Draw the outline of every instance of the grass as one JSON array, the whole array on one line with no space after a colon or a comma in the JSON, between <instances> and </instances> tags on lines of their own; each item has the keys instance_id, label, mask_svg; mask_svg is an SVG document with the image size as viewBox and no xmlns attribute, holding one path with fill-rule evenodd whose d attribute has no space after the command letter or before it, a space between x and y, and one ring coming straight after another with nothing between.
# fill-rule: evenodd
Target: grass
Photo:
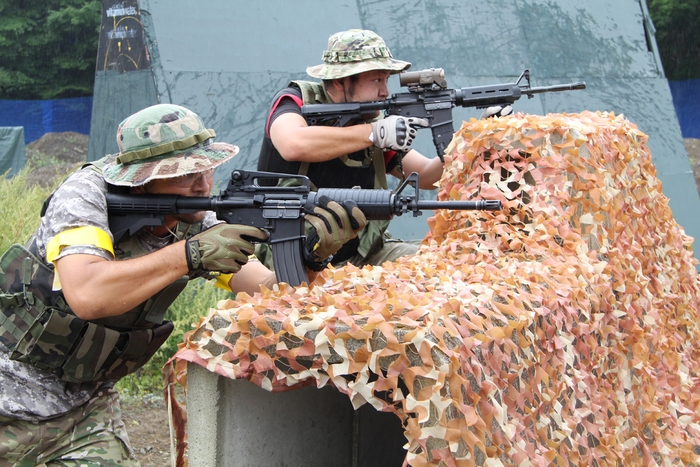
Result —
<instances>
[{"instance_id":1,"label":"grass","mask_svg":"<svg viewBox=\"0 0 700 467\"><path fill-rule=\"evenodd\" d=\"M206 316L210 308L215 307L219 299L232 298L233 294L216 287L210 282L203 279L197 279L189 282L185 289L170 307L165 318L174 322L174 331L165 343L148 362L144 367L120 380L115 386L124 396L140 398L147 394L160 393L163 387L162 374L162 367L177 351L179 343L183 342L183 335L198 324L202 316Z\"/></svg>"},{"instance_id":2,"label":"grass","mask_svg":"<svg viewBox=\"0 0 700 467\"><path fill-rule=\"evenodd\" d=\"M175 329L166 342L146 365L136 372L124 378L117 383L116 387L128 397L141 397L147 394L160 393L163 386L161 374L161 368L176 352L179 343L183 341L183 334L199 322L201 316L205 316L210 308L215 306L220 299L231 298L232 294L216 287L211 283L202 279L198 279L190 282L183 292L170 307L166 317L174 323ZM24 244L40 223L40 213L43 202L65 175L57 177L57 182L45 189L38 185L27 186L27 177L33 167L26 167L13 177L0 177L0 197L3 201L0 205L0 219L4 219L0 226L0 253L4 252L13 243Z\"/></svg>"},{"instance_id":3,"label":"grass","mask_svg":"<svg viewBox=\"0 0 700 467\"><path fill-rule=\"evenodd\" d=\"M25 242L33 232L39 224L41 207L43 202L51 192L53 188L43 188L38 185L27 187L27 177L31 169L26 167L13 177L9 178L7 172L0 180L0 217L3 221L0 228L0 252L4 252L12 244Z\"/></svg>"}]
</instances>

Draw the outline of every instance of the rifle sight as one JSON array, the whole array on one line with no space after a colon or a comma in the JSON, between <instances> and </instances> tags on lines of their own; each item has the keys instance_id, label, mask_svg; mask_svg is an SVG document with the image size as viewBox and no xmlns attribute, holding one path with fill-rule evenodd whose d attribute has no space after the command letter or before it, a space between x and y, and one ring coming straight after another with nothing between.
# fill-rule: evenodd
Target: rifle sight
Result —
<instances>
[{"instance_id":1,"label":"rifle sight","mask_svg":"<svg viewBox=\"0 0 700 467\"><path fill-rule=\"evenodd\" d=\"M405 87L414 88L429 88L438 87L442 89L447 89L447 82L444 76L444 70L441 68L431 68L423 70L410 72L406 71L399 73L400 85Z\"/></svg>"}]
</instances>

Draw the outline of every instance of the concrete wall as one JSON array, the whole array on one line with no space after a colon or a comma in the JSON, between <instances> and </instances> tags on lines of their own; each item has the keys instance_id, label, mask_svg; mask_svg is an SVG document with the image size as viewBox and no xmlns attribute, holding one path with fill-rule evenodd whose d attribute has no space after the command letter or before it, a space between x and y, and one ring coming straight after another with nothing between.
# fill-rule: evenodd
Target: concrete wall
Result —
<instances>
[{"instance_id":1,"label":"concrete wall","mask_svg":"<svg viewBox=\"0 0 700 467\"><path fill-rule=\"evenodd\" d=\"M190 465L201 467L240 467L267 466L290 467L316 467L401 466L405 455L403 430L397 416L389 413L379 413L367 404L355 412L347 397L331 387L318 389L314 386L273 394L244 380L234 380L223 378L195 364L188 364L188 371L187 424L189 443L188 454Z\"/></svg>"}]
</instances>

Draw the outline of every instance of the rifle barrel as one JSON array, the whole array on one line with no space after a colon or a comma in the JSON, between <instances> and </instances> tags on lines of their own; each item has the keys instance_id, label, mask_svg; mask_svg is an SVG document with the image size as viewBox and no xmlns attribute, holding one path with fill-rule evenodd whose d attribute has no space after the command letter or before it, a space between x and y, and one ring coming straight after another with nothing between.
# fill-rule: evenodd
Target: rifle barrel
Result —
<instances>
[{"instance_id":1,"label":"rifle barrel","mask_svg":"<svg viewBox=\"0 0 700 467\"><path fill-rule=\"evenodd\" d=\"M442 201L420 200L416 202L418 210L438 210L442 209L455 210L487 210L491 211L498 210L502 208L500 200L487 200L465 201Z\"/></svg>"},{"instance_id":2,"label":"rifle barrel","mask_svg":"<svg viewBox=\"0 0 700 467\"><path fill-rule=\"evenodd\" d=\"M536 94L550 92L554 92L576 90L582 90L587 88L585 82L574 82L576 83L571 83L548 86L537 87L526 89L522 89L523 94Z\"/></svg>"}]
</instances>

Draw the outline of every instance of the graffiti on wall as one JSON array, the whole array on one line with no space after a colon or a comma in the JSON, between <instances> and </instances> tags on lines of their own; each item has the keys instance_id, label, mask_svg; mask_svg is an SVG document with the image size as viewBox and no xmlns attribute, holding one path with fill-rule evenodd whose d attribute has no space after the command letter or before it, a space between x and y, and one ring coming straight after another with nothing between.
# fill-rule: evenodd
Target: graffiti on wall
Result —
<instances>
[{"instance_id":1,"label":"graffiti on wall","mask_svg":"<svg viewBox=\"0 0 700 467\"><path fill-rule=\"evenodd\" d=\"M150 66L150 56L145 41L138 0L103 1L103 11L98 54L97 71L113 70L123 72L146 69Z\"/></svg>"}]
</instances>

